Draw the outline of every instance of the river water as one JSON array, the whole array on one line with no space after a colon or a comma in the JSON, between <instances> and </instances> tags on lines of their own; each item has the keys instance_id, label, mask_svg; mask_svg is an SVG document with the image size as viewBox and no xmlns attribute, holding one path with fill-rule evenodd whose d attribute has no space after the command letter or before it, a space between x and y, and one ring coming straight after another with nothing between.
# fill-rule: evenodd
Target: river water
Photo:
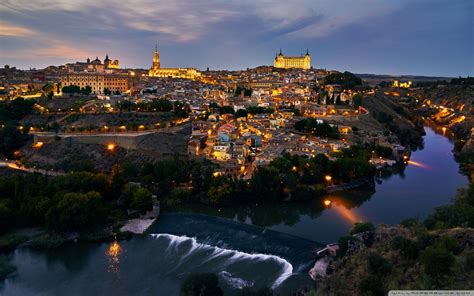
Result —
<instances>
[{"instance_id":1,"label":"river water","mask_svg":"<svg viewBox=\"0 0 474 296\"><path fill-rule=\"evenodd\" d=\"M309 202L267 206L257 205L242 207L213 208L202 206L182 206L163 213L147 234L135 237L128 241L99 244L81 244L71 245L52 251L34 251L24 248L16 249L12 259L18 269L17 273L5 281L0 287L1 295L179 295L179 287L186 277L192 272L212 272L218 274L220 283L226 295L232 295L244 287L269 287L284 293L303 285L312 285L307 272L313 262L313 252L323 244L333 242L346 233L355 221L371 221L375 223L395 224L406 218L424 218L437 206L449 203L459 187L467 185L467 178L459 174L458 165L454 160L451 152L453 145L450 140L430 128L426 128L424 149L412 153L411 162L401 173L386 177L380 176L374 192L355 190L325 196L332 202L327 208L319 199Z\"/></svg>"}]
</instances>

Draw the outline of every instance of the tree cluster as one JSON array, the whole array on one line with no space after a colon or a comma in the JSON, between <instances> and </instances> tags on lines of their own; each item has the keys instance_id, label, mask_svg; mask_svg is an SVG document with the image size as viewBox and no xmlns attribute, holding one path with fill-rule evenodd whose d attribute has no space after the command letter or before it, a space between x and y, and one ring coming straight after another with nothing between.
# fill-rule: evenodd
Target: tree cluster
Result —
<instances>
[{"instance_id":1,"label":"tree cluster","mask_svg":"<svg viewBox=\"0 0 474 296\"><path fill-rule=\"evenodd\" d=\"M88 95L92 93L92 89L90 85L89 87L88 85L82 88L79 86L73 85L69 85L71 86L66 86L62 87L62 91L63 93L72 94L79 94Z\"/></svg>"},{"instance_id":2,"label":"tree cluster","mask_svg":"<svg viewBox=\"0 0 474 296\"><path fill-rule=\"evenodd\" d=\"M342 85L343 89L354 89L354 87L358 85L362 85L362 79L358 77L352 73L347 71L346 71L342 73L334 73L329 75L324 78L324 84L337 84Z\"/></svg>"},{"instance_id":3,"label":"tree cluster","mask_svg":"<svg viewBox=\"0 0 474 296\"><path fill-rule=\"evenodd\" d=\"M316 119L310 118L305 118L295 123L294 128L298 131L307 133L311 133L311 134L322 138L339 139L341 136L337 127L338 126L332 126L325 122L319 123Z\"/></svg>"}]
</instances>

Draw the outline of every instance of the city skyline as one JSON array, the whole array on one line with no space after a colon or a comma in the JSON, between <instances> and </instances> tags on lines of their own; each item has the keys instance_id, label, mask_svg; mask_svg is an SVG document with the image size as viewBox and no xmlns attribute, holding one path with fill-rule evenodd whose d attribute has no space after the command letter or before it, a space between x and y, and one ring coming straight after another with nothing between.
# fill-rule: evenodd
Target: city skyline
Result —
<instances>
[{"instance_id":1,"label":"city skyline","mask_svg":"<svg viewBox=\"0 0 474 296\"><path fill-rule=\"evenodd\" d=\"M163 67L187 67L237 70L272 64L276 52L281 48L286 55L303 55L308 47L312 58L312 67L366 73L400 75L465 76L474 74L472 14L472 3L468 1L400 1L396 3L370 0L357 1L340 1L335 4L324 1L296 1L290 4L280 1L267 1L255 3L248 1L225 2L212 0L195 3L187 1L136 1L132 4L113 0L101 1L83 1L79 4L69 0L29 1L18 0L14 1L1 1L0 12L2 16L0 34L0 63L26 69L32 67L40 68L103 56L107 53L114 59L119 59L122 67L150 69L154 47L157 42Z\"/></svg>"}]
</instances>

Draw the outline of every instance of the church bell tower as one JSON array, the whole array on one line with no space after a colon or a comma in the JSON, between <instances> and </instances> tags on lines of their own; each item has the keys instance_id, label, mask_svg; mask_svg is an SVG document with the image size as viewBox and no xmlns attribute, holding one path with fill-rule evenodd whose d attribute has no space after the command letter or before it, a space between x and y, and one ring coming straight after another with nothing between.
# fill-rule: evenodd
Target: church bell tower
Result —
<instances>
[{"instance_id":1,"label":"church bell tower","mask_svg":"<svg viewBox=\"0 0 474 296\"><path fill-rule=\"evenodd\" d=\"M155 49L153 57L153 64L152 68L155 69L159 69L160 67L160 60L157 48L157 46L155 46Z\"/></svg>"}]
</instances>

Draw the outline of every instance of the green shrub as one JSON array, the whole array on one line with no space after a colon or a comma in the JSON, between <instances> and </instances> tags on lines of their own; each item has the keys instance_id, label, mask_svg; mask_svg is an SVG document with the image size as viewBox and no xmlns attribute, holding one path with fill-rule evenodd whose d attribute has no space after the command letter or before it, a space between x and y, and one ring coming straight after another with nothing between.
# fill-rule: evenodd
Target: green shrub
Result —
<instances>
[{"instance_id":1,"label":"green shrub","mask_svg":"<svg viewBox=\"0 0 474 296\"><path fill-rule=\"evenodd\" d=\"M382 279L378 276L373 275L369 275L362 279L359 285L359 290L362 296L363 295L372 296L384 295L383 288Z\"/></svg>"},{"instance_id":2,"label":"green shrub","mask_svg":"<svg viewBox=\"0 0 474 296\"><path fill-rule=\"evenodd\" d=\"M401 225L406 228L411 228L419 225L420 224L419 220L414 218L409 218L411 219L406 219L401 221L400 224Z\"/></svg>"},{"instance_id":3,"label":"green shrub","mask_svg":"<svg viewBox=\"0 0 474 296\"><path fill-rule=\"evenodd\" d=\"M20 244L28 240L28 236L16 235L5 235L1 237L0 238L0 252L9 252L13 250Z\"/></svg>"},{"instance_id":4,"label":"green shrub","mask_svg":"<svg viewBox=\"0 0 474 296\"><path fill-rule=\"evenodd\" d=\"M368 262L369 272L372 274L376 275L380 275L382 276L387 274L391 271L392 267L392 265L388 260L381 256L375 253L371 253L368 257Z\"/></svg>"},{"instance_id":5,"label":"green shrub","mask_svg":"<svg viewBox=\"0 0 474 296\"><path fill-rule=\"evenodd\" d=\"M421 248L419 242L399 236L396 236L392 241L391 245L393 249L401 251L400 252L400 254L406 258L411 259L416 259L418 256L419 252Z\"/></svg>"},{"instance_id":6,"label":"green shrub","mask_svg":"<svg viewBox=\"0 0 474 296\"><path fill-rule=\"evenodd\" d=\"M455 259L452 253L445 248L441 246L431 246L423 250L420 254L420 260L423 266L425 272L433 281L437 287L441 286L444 279L451 273L451 269L454 264Z\"/></svg>"},{"instance_id":7,"label":"green shrub","mask_svg":"<svg viewBox=\"0 0 474 296\"><path fill-rule=\"evenodd\" d=\"M344 237L340 237L338 240L339 249L337 251L336 256L340 258L344 257L345 256L348 249L348 244L350 240L355 240L357 239L352 236L342 236Z\"/></svg>"},{"instance_id":8,"label":"green shrub","mask_svg":"<svg viewBox=\"0 0 474 296\"><path fill-rule=\"evenodd\" d=\"M466 254L466 267L470 270L474 270L474 252L471 252Z\"/></svg>"},{"instance_id":9,"label":"green shrub","mask_svg":"<svg viewBox=\"0 0 474 296\"><path fill-rule=\"evenodd\" d=\"M356 222L353 226L350 232L351 235L368 231L373 231L375 228L373 224L369 222Z\"/></svg>"},{"instance_id":10,"label":"green shrub","mask_svg":"<svg viewBox=\"0 0 474 296\"><path fill-rule=\"evenodd\" d=\"M48 234L43 234L33 238L30 242L30 247L34 249L49 249L56 248L62 245L66 242L66 238L62 235L55 233L46 233Z\"/></svg>"}]
</instances>

